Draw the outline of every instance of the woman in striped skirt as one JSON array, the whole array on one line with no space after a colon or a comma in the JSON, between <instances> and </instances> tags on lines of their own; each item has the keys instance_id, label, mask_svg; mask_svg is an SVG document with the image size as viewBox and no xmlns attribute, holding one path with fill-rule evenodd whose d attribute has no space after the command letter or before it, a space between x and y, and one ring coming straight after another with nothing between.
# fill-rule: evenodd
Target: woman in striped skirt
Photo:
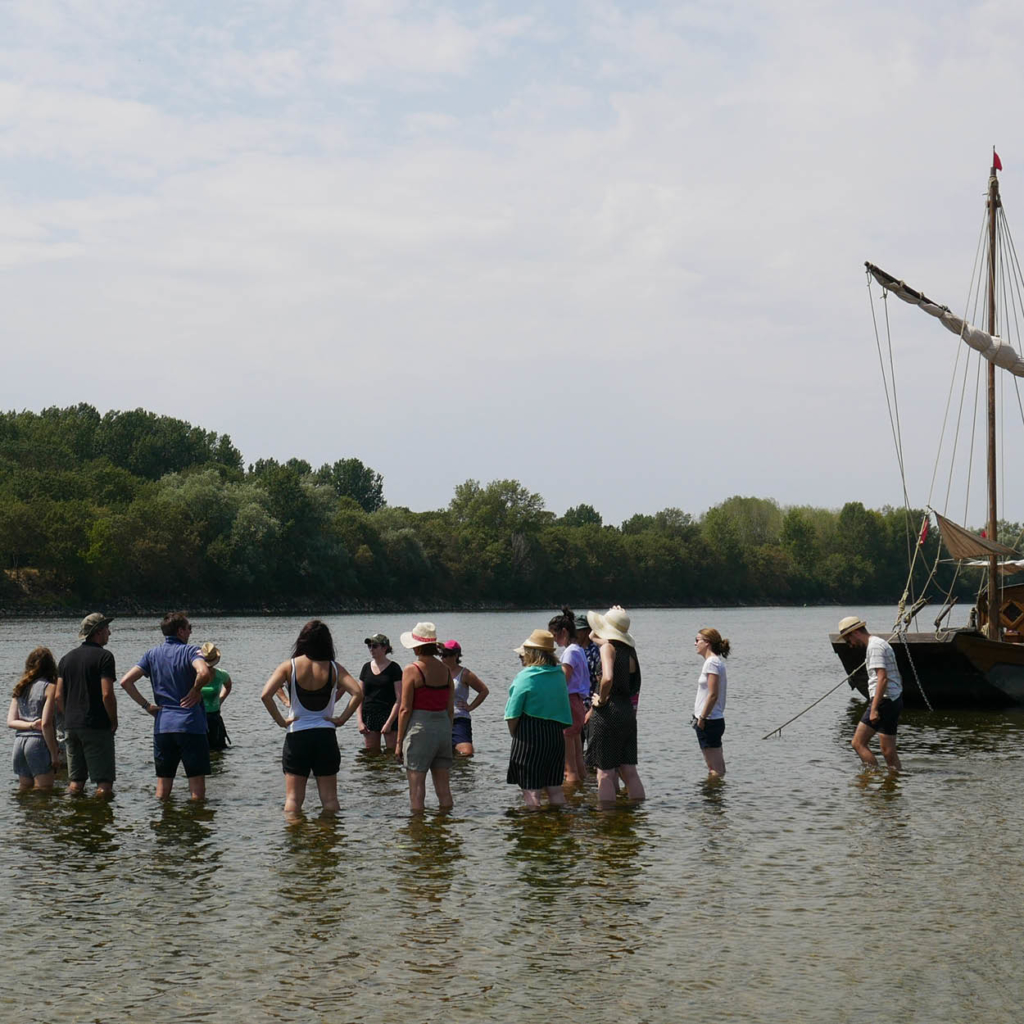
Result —
<instances>
[{"instance_id":1,"label":"woman in striped skirt","mask_svg":"<svg viewBox=\"0 0 1024 1024\"><path fill-rule=\"evenodd\" d=\"M535 630L518 650L524 667L512 682L505 710L505 717L512 739L507 782L521 787L528 809L538 809L541 805L541 791L546 790L549 804L559 806L566 802L561 786L564 780L565 749L563 729L573 724L565 678L555 655L555 638L549 630Z\"/></svg>"}]
</instances>

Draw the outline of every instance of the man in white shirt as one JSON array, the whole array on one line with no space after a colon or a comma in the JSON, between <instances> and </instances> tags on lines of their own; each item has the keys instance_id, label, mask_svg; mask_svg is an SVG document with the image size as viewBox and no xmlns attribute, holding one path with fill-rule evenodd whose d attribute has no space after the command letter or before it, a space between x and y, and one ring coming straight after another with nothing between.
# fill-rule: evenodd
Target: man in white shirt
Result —
<instances>
[{"instance_id":1,"label":"man in white shirt","mask_svg":"<svg viewBox=\"0 0 1024 1024\"><path fill-rule=\"evenodd\" d=\"M868 632L865 621L855 616L848 616L839 622L839 638L850 646L864 650L868 682L869 705L858 725L851 743L854 749L865 764L877 767L877 759L869 747L870 740L878 732L881 751L891 772L901 770L901 762L897 752L896 737L899 715L903 708L902 683L893 649L887 641Z\"/></svg>"}]
</instances>

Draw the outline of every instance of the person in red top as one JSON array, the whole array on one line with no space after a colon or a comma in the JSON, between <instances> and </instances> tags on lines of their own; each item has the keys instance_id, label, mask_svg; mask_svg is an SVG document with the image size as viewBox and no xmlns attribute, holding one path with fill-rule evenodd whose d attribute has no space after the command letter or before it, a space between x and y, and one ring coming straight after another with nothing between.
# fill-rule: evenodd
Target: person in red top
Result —
<instances>
[{"instance_id":1,"label":"person in red top","mask_svg":"<svg viewBox=\"0 0 1024 1024\"><path fill-rule=\"evenodd\" d=\"M453 807L449 776L453 761L452 744L452 724L454 712L454 689L451 672L440 660L436 628L433 623L419 622L412 631L401 634L400 641L404 647L414 652L416 660L404 669L402 679L402 694L395 756L405 763L409 785L411 809L416 813L424 810L426 773L430 771L440 809Z\"/></svg>"}]
</instances>

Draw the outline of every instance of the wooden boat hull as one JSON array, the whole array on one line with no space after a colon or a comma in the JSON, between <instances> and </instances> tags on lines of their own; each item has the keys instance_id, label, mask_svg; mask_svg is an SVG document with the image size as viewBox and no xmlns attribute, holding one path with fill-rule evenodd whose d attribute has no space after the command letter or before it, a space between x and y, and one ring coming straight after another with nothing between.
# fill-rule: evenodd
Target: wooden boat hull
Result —
<instances>
[{"instance_id":1,"label":"wooden boat hull","mask_svg":"<svg viewBox=\"0 0 1024 1024\"><path fill-rule=\"evenodd\" d=\"M938 637L933 633L908 633L905 638L891 641L903 682L904 706L910 708L926 708L921 687L934 708L982 708L995 709L1024 705L1024 644L990 641L978 631L962 629ZM836 634L830 634L830 641L846 672L852 672L863 662L864 650L850 647L839 640ZM865 669L861 668L850 678L850 686L867 698L867 678Z\"/></svg>"}]
</instances>

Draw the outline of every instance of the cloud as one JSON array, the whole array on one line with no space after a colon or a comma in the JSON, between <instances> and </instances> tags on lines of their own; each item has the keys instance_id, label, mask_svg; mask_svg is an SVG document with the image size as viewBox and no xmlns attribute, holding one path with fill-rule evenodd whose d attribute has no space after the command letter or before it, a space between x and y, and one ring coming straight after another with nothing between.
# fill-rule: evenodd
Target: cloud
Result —
<instances>
[{"instance_id":1,"label":"cloud","mask_svg":"<svg viewBox=\"0 0 1024 1024\"><path fill-rule=\"evenodd\" d=\"M558 509L587 500L612 520L673 504L696 512L733 493L759 493L798 503L898 502L900 494L861 264L868 257L948 303L961 302L977 236L989 146L1007 131L1023 76L1013 48L1024 16L1011 4L911 6L784 3L552 5L238 2L203 8L41 2L4 6L0 29L0 297L21 370L49 380L47 401L145 404L231 434L248 457L301 455L317 462L355 454L385 473L389 499L421 508L445 504L459 478L520 477ZM947 342L902 310L891 319L909 360L899 380L915 490L926 490L953 356ZM99 400L67 357L83 340L111 356ZM599 465L562 455L590 437L617 469L613 487ZM433 450L443 470L421 474L407 470L410 438ZM853 436L870 457L835 470L836 443ZM1003 149L1008 203L1021 179L1014 153ZM16 376L7 375L0 396L6 408L25 404ZM167 371L171 351L190 386Z\"/></svg>"}]
</instances>

